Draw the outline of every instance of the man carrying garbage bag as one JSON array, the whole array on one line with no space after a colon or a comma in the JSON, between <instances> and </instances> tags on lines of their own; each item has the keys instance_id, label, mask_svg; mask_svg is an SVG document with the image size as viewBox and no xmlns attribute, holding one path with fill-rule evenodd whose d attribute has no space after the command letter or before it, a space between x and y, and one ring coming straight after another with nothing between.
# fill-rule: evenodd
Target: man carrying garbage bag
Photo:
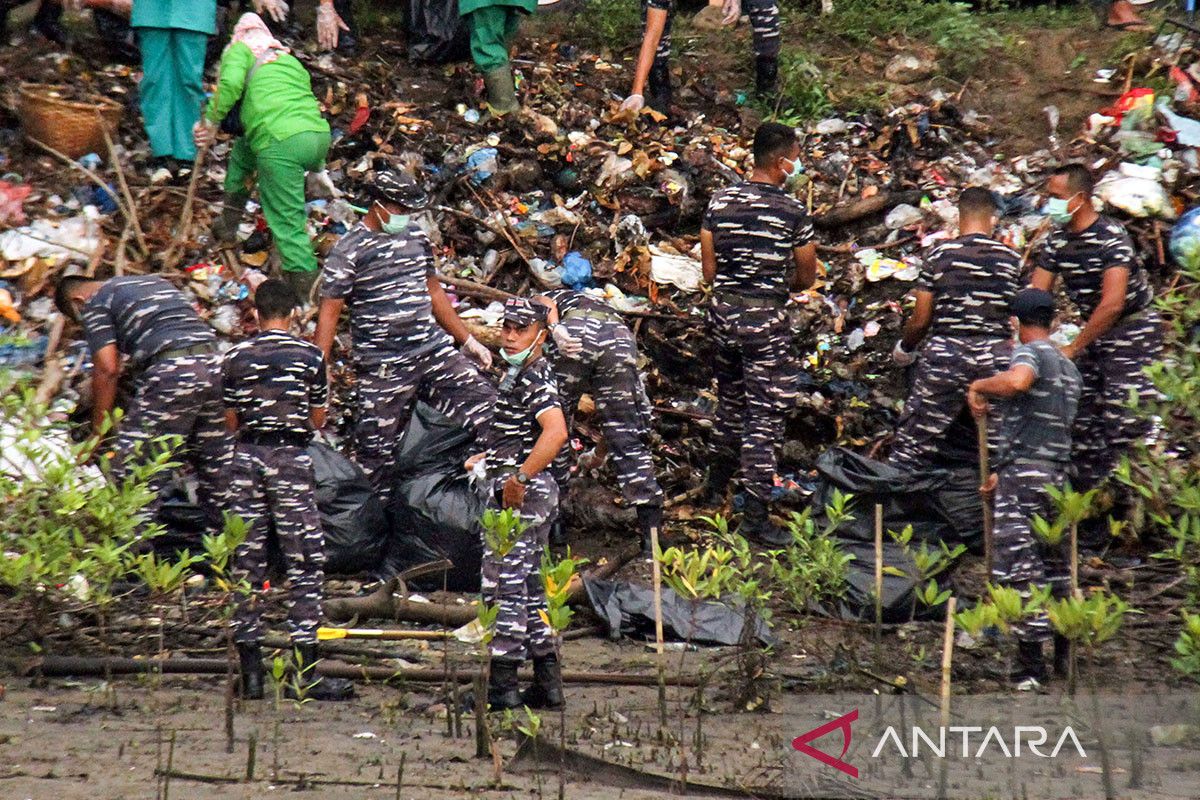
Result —
<instances>
[{"instance_id":1,"label":"man carrying garbage bag","mask_svg":"<svg viewBox=\"0 0 1200 800\"><path fill-rule=\"evenodd\" d=\"M768 509L776 468L776 447L782 442L785 415L797 396L798 365L785 306L791 291L803 291L814 284L817 266L813 227L804 205L783 188L789 177L801 174L800 148L793 128L768 121L757 129L753 142L754 168L748 181L730 186L712 197L700 231L704 282L713 287L708 326L716 346L717 417L714 432L716 446L710 457L705 502L720 505L730 480L739 467L747 502L740 532L749 539L776 547L790 542L790 536L768 521Z\"/></svg>"},{"instance_id":2,"label":"man carrying garbage bag","mask_svg":"<svg viewBox=\"0 0 1200 800\"><path fill-rule=\"evenodd\" d=\"M321 620L325 555L312 460L306 449L325 419L328 391L326 364L319 349L289 333L299 299L289 285L277 279L266 280L256 289L254 301L260 333L228 350L223 363L222 389L227 425L237 438L230 480L230 511L248 524L247 536L235 555L234 578L248 582L252 594L241 598L232 621L241 667L242 698L263 698L260 595L268 570L267 544L273 530L285 560L290 593L288 622L292 644L299 656L301 674L297 677L305 696L317 700L345 700L353 696L353 684L345 679L319 678L310 670L317 663L317 629Z\"/></svg>"},{"instance_id":3,"label":"man carrying garbage bag","mask_svg":"<svg viewBox=\"0 0 1200 800\"><path fill-rule=\"evenodd\" d=\"M1086 321L1077 338L1062 351L1075 362L1084 381L1073 437L1074 487L1084 492L1105 481L1125 452L1149 432L1151 422L1129 405L1131 397L1143 403L1157 396L1152 380L1143 370L1161 357L1163 342L1161 317L1153 307L1153 292L1128 235L1119 223L1096 212L1092 197L1094 182L1090 171L1082 164L1069 164L1055 169L1046 185L1048 214L1061 227L1052 232L1037 257L1031 285L1049 292L1057 276L1062 277L1066 294Z\"/></svg>"},{"instance_id":4,"label":"man carrying garbage bag","mask_svg":"<svg viewBox=\"0 0 1200 800\"><path fill-rule=\"evenodd\" d=\"M376 172L365 217L339 240L325 260L314 341L329 361L341 312L348 307L353 361L358 393L358 416L352 439L353 455L384 502L393 491L396 447L407 426L419 389L427 393L429 404L459 424L472 429L481 443L486 443L496 390L471 362L490 368L493 354L468 332L436 277L431 243L411 214L428 206L428 194L412 176L391 169Z\"/></svg>"},{"instance_id":5,"label":"man carrying garbage bag","mask_svg":"<svg viewBox=\"0 0 1200 800\"><path fill-rule=\"evenodd\" d=\"M306 227L305 173L322 170L330 143L330 129L313 94L308 70L272 35L258 14L246 13L237 21L230 44L221 55L216 92L194 134L198 146L210 145L217 127L235 111L242 130L230 151L223 212L214 222L213 237L224 242L234 241L245 204L256 179L263 213L274 237L281 261L282 276L306 303L318 274L318 264Z\"/></svg>"},{"instance_id":6,"label":"man carrying garbage bag","mask_svg":"<svg viewBox=\"0 0 1200 800\"><path fill-rule=\"evenodd\" d=\"M623 319L607 304L570 289L554 289L541 295L552 305L549 320L554 346L549 355L569 425L583 393L588 391L594 399L604 437L599 447L608 451L624 500L636 509L643 554L651 556L651 530L661 528L663 517L663 493L654 475L654 464L647 441L650 432L651 408L637 364L638 352L635 338ZM562 498L566 494L570 467L569 448L565 448L551 467ZM560 519L551 532L551 544L565 544Z\"/></svg>"},{"instance_id":7,"label":"man carrying garbage bag","mask_svg":"<svg viewBox=\"0 0 1200 800\"><path fill-rule=\"evenodd\" d=\"M471 57L483 75L488 99L488 109L494 116L503 116L520 108L516 93L509 52L523 17L533 13L537 7L537 0L458 0L459 15L467 19Z\"/></svg>"},{"instance_id":8,"label":"man carrying garbage bag","mask_svg":"<svg viewBox=\"0 0 1200 800\"><path fill-rule=\"evenodd\" d=\"M1051 547L1035 539L1030 522L1035 514L1050 518L1048 486L1062 488L1071 458L1071 428L1078 408L1081 380L1078 370L1048 339L1055 312L1053 296L1039 289L1026 289L1017 294L1010 309L1018 322L1019 345L1013 350L1008 370L973 381L967 389L968 404L976 417L988 413L989 400L998 400L1003 416L995 471L983 489L985 495L994 493L995 524L991 580L1027 592L1037 584L1049 584L1055 596L1064 597L1070 592L1065 544ZM1044 613L1013 626L1018 642L1018 663L1010 679L1021 690L1035 689L1047 676L1042 649L1052 630ZM1060 675L1065 672L1067 640L1055 635L1055 665Z\"/></svg>"},{"instance_id":9,"label":"man carrying garbage bag","mask_svg":"<svg viewBox=\"0 0 1200 800\"><path fill-rule=\"evenodd\" d=\"M631 109L638 112L646 104L660 113L668 116L672 95L670 72L671 32L674 10L674 0L642 0L644 32L630 93L621 106L622 110ZM751 22L755 60L756 91L761 98L770 99L776 90L778 78L778 58L781 44L779 10L776 0L745 0L744 5ZM722 24L730 25L738 22L743 6L742 0L724 0Z\"/></svg>"},{"instance_id":10,"label":"man carrying garbage bag","mask_svg":"<svg viewBox=\"0 0 1200 800\"><path fill-rule=\"evenodd\" d=\"M510 298L505 303L501 354L510 367L498 390L490 449L472 456L465 464L476 490L482 493L490 508L515 509L527 527L507 554L496 553L485 537L480 590L486 603L499 605L491 651L488 703L493 711L526 706L537 709L559 709L564 704L556 638L540 612L546 609L545 591L540 573L540 563L558 507L558 487L548 468L567 440L568 434L553 373L541 352L547 333L548 306L525 298ZM523 693L518 692L517 671L527 657L534 661L534 683Z\"/></svg>"},{"instance_id":11,"label":"man carrying garbage bag","mask_svg":"<svg viewBox=\"0 0 1200 800\"><path fill-rule=\"evenodd\" d=\"M56 284L55 301L60 313L81 323L92 358L92 430L98 432L116 403L118 382L123 369L132 374L136 392L115 432L113 474L120 479L132 466L151 460L150 443L163 436L176 435L182 438L182 453L196 470L200 506L205 510L210 527L217 528L225 505L227 472L232 454L231 441L225 429L219 388L220 362L214 331L197 314L186 296L161 276L120 276L101 281L82 276L65 276ZM162 470L148 482L155 495L147 509L152 518L161 501L160 494L171 476Z\"/></svg>"},{"instance_id":12,"label":"man carrying garbage bag","mask_svg":"<svg viewBox=\"0 0 1200 800\"><path fill-rule=\"evenodd\" d=\"M975 187L962 190L958 203L960 236L940 243L929 252L915 289L915 305L892 354L897 365L907 366L918 360L917 347L925 338L910 395L901 414L889 462L912 472L930 468L966 401L966 387L973 379L994 374L1007 359L1012 348L1008 309L1020 286L1020 254L993 238L998 212L994 199L987 189ZM991 421L991 448L998 447L996 420Z\"/></svg>"}]
</instances>

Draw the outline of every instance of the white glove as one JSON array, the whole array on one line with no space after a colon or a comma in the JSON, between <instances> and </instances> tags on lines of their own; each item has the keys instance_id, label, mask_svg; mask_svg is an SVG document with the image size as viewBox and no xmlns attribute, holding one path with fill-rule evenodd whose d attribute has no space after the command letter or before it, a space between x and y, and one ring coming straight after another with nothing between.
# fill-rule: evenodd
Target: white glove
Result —
<instances>
[{"instance_id":1,"label":"white glove","mask_svg":"<svg viewBox=\"0 0 1200 800\"><path fill-rule=\"evenodd\" d=\"M569 359L574 359L583 353L583 344L582 340L573 336L562 324L558 324L553 327L551 333L560 354Z\"/></svg>"},{"instance_id":2,"label":"white glove","mask_svg":"<svg viewBox=\"0 0 1200 800\"><path fill-rule=\"evenodd\" d=\"M283 22L286 18L289 12L289 8L288 3L284 0L253 0L252 4L256 13L261 16L265 11L268 16L276 22Z\"/></svg>"},{"instance_id":3,"label":"white glove","mask_svg":"<svg viewBox=\"0 0 1200 800\"><path fill-rule=\"evenodd\" d=\"M623 101L619 109L622 112L629 110L639 113L645 104L644 98L642 94L631 94Z\"/></svg>"},{"instance_id":4,"label":"white glove","mask_svg":"<svg viewBox=\"0 0 1200 800\"><path fill-rule=\"evenodd\" d=\"M722 7L723 16L722 21L722 25L728 25L736 23L741 15L741 4L740 0L723 0Z\"/></svg>"},{"instance_id":5,"label":"white glove","mask_svg":"<svg viewBox=\"0 0 1200 800\"><path fill-rule=\"evenodd\" d=\"M317 28L318 42L321 48L328 50L334 49L338 46L339 31L349 31L349 28L337 13L331 2L329 3L322 2L319 6L317 16Z\"/></svg>"},{"instance_id":6,"label":"white glove","mask_svg":"<svg viewBox=\"0 0 1200 800\"><path fill-rule=\"evenodd\" d=\"M193 137L194 143L197 148L202 149L209 147L215 139L215 126L203 119L201 119L194 124L193 129Z\"/></svg>"},{"instance_id":7,"label":"white glove","mask_svg":"<svg viewBox=\"0 0 1200 800\"><path fill-rule=\"evenodd\" d=\"M460 352L473 360L483 368L487 369L491 367L493 361L493 357L491 351L487 347L483 345L471 334L460 348Z\"/></svg>"},{"instance_id":8,"label":"white glove","mask_svg":"<svg viewBox=\"0 0 1200 800\"><path fill-rule=\"evenodd\" d=\"M917 353L908 351L904 349L902 340L897 340L896 344L892 352L893 361L900 367L907 367L913 364L917 359Z\"/></svg>"}]
</instances>

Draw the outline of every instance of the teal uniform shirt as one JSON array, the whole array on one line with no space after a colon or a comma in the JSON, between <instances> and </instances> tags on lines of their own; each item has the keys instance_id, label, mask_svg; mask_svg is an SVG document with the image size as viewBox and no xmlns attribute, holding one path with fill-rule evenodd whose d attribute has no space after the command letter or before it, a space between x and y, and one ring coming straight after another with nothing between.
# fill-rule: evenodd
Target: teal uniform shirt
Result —
<instances>
[{"instance_id":1,"label":"teal uniform shirt","mask_svg":"<svg viewBox=\"0 0 1200 800\"><path fill-rule=\"evenodd\" d=\"M133 5L130 25L135 28L156 28L192 31L209 35L216 35L216 0L136 0Z\"/></svg>"}]
</instances>

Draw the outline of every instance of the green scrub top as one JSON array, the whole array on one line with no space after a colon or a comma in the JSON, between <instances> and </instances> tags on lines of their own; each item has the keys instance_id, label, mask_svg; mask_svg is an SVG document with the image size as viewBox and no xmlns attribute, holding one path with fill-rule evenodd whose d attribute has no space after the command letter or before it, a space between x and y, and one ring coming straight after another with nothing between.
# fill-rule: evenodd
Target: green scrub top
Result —
<instances>
[{"instance_id":1,"label":"green scrub top","mask_svg":"<svg viewBox=\"0 0 1200 800\"><path fill-rule=\"evenodd\" d=\"M132 7L131 26L135 28L156 28L186 30L212 35L216 35L216 0L135 0Z\"/></svg>"},{"instance_id":2,"label":"green scrub top","mask_svg":"<svg viewBox=\"0 0 1200 800\"><path fill-rule=\"evenodd\" d=\"M238 42L227 47L220 60L216 93L207 107L206 118L218 125L241 98L240 116L246 138L253 151L258 152L295 134L305 132L330 133L329 125L321 114L318 102L312 91L310 75L302 64L290 53L281 53L275 61L262 64L255 72L243 99L246 75L255 63L254 54L246 44Z\"/></svg>"}]
</instances>

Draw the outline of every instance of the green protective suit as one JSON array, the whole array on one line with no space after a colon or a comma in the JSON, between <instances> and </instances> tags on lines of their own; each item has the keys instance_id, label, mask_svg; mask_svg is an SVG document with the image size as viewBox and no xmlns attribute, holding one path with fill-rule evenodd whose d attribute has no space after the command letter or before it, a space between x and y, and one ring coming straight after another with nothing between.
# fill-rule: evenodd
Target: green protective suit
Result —
<instances>
[{"instance_id":1,"label":"green protective suit","mask_svg":"<svg viewBox=\"0 0 1200 800\"><path fill-rule=\"evenodd\" d=\"M204 97L203 72L207 38L216 33L216 0L137 0L133 6L131 24L137 30L142 57L143 77L139 85L140 105L153 156L192 161L196 153L192 138L192 128L199 118Z\"/></svg>"},{"instance_id":2,"label":"green protective suit","mask_svg":"<svg viewBox=\"0 0 1200 800\"><path fill-rule=\"evenodd\" d=\"M310 76L301 63L288 53L280 53L275 60L258 66L247 88L246 77L256 59L248 46L239 42L228 47L220 60L217 89L206 113L207 119L218 125L241 98L240 118L245 131L231 149L224 191L236 201L244 203L257 179L260 200L267 223L272 230L284 271L315 272L319 266L306 230L305 172L322 170L330 143L330 130L313 95Z\"/></svg>"},{"instance_id":3,"label":"green protective suit","mask_svg":"<svg viewBox=\"0 0 1200 800\"><path fill-rule=\"evenodd\" d=\"M523 17L534 12L537 7L537 0L459 0L459 15L467 18L472 59L480 70L485 73L509 65L509 51Z\"/></svg>"}]
</instances>

